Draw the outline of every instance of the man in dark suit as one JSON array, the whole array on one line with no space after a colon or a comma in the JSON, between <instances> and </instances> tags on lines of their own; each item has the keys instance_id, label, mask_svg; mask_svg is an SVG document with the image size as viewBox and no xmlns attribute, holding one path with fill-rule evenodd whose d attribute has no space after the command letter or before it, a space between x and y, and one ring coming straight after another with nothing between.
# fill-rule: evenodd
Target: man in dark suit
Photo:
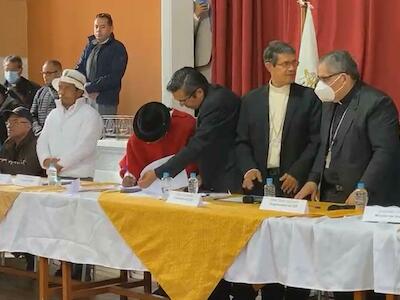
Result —
<instances>
[{"instance_id":1,"label":"man in dark suit","mask_svg":"<svg viewBox=\"0 0 400 300\"><path fill-rule=\"evenodd\" d=\"M194 134L186 146L167 162L154 170L148 171L139 179L138 183L142 188L148 186L158 178L161 178L164 172L168 172L173 177L183 170L189 163L198 163L202 184L202 189L217 192L238 191L240 187L240 180L235 163L235 142L237 121L239 112L240 100L233 92L223 87L210 85L205 77L198 71L190 67L184 67L174 73L166 88L180 104L195 110L197 117L197 126ZM222 280L210 296L208 300L229 300L229 284Z\"/></svg>"},{"instance_id":2,"label":"man in dark suit","mask_svg":"<svg viewBox=\"0 0 400 300\"><path fill-rule=\"evenodd\" d=\"M320 59L318 70L319 81L315 91L323 103L321 130L321 144L309 180L295 197L302 198L310 195L314 200L318 193L318 184L320 184L320 199L334 202L354 204L354 191L358 181L364 182L369 195L369 204L388 205L399 205L400 183L400 150L398 112L391 98L361 81L356 63L347 51L334 51L327 54ZM352 293L336 293L335 299L352 299ZM372 295L367 299L384 299L384 295Z\"/></svg>"},{"instance_id":3,"label":"man in dark suit","mask_svg":"<svg viewBox=\"0 0 400 300\"><path fill-rule=\"evenodd\" d=\"M271 75L271 79L268 84L251 91L243 97L237 131L237 148L236 146L238 164L243 176L243 188L253 194L262 195L262 183L267 177L271 177L276 187L276 196L292 197L306 181L319 146L319 136L321 105L312 89L293 83L298 63L293 47L281 41L272 41L264 51L264 65ZM299 300L308 298L309 290L290 288L285 289L281 284L267 284L262 289L263 299L294 299ZM255 288L249 285L240 284L233 287L235 299L254 299L256 295Z\"/></svg>"},{"instance_id":4,"label":"man in dark suit","mask_svg":"<svg viewBox=\"0 0 400 300\"><path fill-rule=\"evenodd\" d=\"M184 67L174 73L168 85L167 89L180 104L195 110L197 115L197 124L195 133L186 146L165 164L153 170L146 173L139 179L138 184L142 187L148 187L157 177L161 178L164 172L168 172L173 177L191 163L197 163L202 182L202 189L218 192L237 191L240 187L240 182L235 164L235 145L236 129L240 103L239 97L229 90L220 86L210 85L205 77L198 71L190 67Z\"/></svg>"}]
</instances>

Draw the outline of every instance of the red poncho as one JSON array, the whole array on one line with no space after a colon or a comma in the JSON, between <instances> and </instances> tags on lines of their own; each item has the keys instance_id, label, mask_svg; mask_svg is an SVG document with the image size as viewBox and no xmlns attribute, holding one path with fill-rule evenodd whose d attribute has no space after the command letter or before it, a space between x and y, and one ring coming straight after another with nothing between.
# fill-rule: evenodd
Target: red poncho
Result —
<instances>
[{"instance_id":1,"label":"red poncho","mask_svg":"<svg viewBox=\"0 0 400 300\"><path fill-rule=\"evenodd\" d=\"M143 168L152 162L167 156L175 154L181 150L188 142L190 138L195 132L196 122L195 118L188 114L177 110L172 110L170 127L165 136L154 142L148 143L137 138L135 134L134 134L129 138L125 155L120 162L120 172L122 178L127 170L138 179ZM185 167L188 174L197 170L197 167L194 163Z\"/></svg>"}]
</instances>

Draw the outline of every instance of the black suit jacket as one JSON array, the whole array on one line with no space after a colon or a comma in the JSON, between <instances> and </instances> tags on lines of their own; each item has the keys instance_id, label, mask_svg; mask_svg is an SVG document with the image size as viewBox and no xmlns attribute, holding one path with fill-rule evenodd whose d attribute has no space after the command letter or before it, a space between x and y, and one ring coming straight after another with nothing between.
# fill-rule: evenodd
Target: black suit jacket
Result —
<instances>
[{"instance_id":1,"label":"black suit jacket","mask_svg":"<svg viewBox=\"0 0 400 300\"><path fill-rule=\"evenodd\" d=\"M163 172L169 172L171 176L174 176L184 169L189 163L197 162L203 185L205 189L218 192L237 191L240 184L240 179L236 167L234 150L237 122L240 104L240 98L231 91L223 87L210 85L203 101L198 111L197 125L195 133L186 146L166 163L155 170L158 179L162 177Z\"/></svg>"},{"instance_id":2,"label":"black suit jacket","mask_svg":"<svg viewBox=\"0 0 400 300\"><path fill-rule=\"evenodd\" d=\"M330 171L336 174L336 185L341 187L337 192L334 199L321 199L343 203L355 188L358 181L363 181L369 194L369 204L392 205L398 205L400 201L400 149L398 112L392 100L385 94L359 81L355 86L354 95L350 101L346 115L338 132L336 140L332 148ZM336 103L324 103L322 111L321 136L321 145L309 179L317 183L321 180L325 167L325 160L331 123ZM324 186L322 186L322 196L324 193Z\"/></svg>"},{"instance_id":3,"label":"black suit jacket","mask_svg":"<svg viewBox=\"0 0 400 300\"><path fill-rule=\"evenodd\" d=\"M293 83L290 88L290 92L287 106L282 135L282 142L280 156L280 169L281 175L288 173L297 179L300 186L304 184L312 167L318 148L320 139L319 136L321 112L321 104L312 89ZM264 180L266 176L267 162L269 143L269 85L267 85L251 91L243 97L237 131L237 142L236 151L240 169L243 175L250 169L258 169L262 172Z\"/></svg>"}]
</instances>

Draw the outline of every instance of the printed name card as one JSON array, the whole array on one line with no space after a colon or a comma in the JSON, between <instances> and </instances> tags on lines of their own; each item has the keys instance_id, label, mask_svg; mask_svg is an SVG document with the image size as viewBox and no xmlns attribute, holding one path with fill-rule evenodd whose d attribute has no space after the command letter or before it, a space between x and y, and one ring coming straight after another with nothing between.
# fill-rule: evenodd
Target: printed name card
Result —
<instances>
[{"instance_id":1,"label":"printed name card","mask_svg":"<svg viewBox=\"0 0 400 300\"><path fill-rule=\"evenodd\" d=\"M165 202L169 203L188 206L197 207L203 206L202 205L202 201L201 194L197 194L184 192L176 191L169 191L169 195L167 201Z\"/></svg>"},{"instance_id":2,"label":"printed name card","mask_svg":"<svg viewBox=\"0 0 400 300\"><path fill-rule=\"evenodd\" d=\"M265 210L269 210L285 212L298 213L305 214L308 210L307 201L305 200L293 199L289 198L271 197L263 197L262 204L261 202L260 209Z\"/></svg>"},{"instance_id":3,"label":"printed name card","mask_svg":"<svg viewBox=\"0 0 400 300\"><path fill-rule=\"evenodd\" d=\"M12 184L12 175L8 174L0 174L0 184L5 185Z\"/></svg>"},{"instance_id":4,"label":"printed name card","mask_svg":"<svg viewBox=\"0 0 400 300\"><path fill-rule=\"evenodd\" d=\"M369 222L390 223L400 223L400 207L390 206L392 207L371 206L367 206L364 211L363 218L362 216L362 221Z\"/></svg>"},{"instance_id":5,"label":"printed name card","mask_svg":"<svg viewBox=\"0 0 400 300\"><path fill-rule=\"evenodd\" d=\"M15 178L14 183L15 185L24 186L40 186L42 182L42 178L38 176L34 176L28 175L17 174Z\"/></svg>"},{"instance_id":6,"label":"printed name card","mask_svg":"<svg viewBox=\"0 0 400 300\"><path fill-rule=\"evenodd\" d=\"M66 185L66 193L70 195L73 195L79 193L80 189L80 178L73 180L70 184Z\"/></svg>"}]
</instances>

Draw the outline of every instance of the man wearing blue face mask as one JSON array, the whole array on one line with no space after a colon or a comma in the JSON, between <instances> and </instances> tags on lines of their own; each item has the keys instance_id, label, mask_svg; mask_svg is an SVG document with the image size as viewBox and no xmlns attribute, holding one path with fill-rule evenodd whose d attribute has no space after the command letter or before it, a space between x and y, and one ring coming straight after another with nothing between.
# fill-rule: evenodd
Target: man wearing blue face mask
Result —
<instances>
[{"instance_id":1,"label":"man wearing blue face mask","mask_svg":"<svg viewBox=\"0 0 400 300\"><path fill-rule=\"evenodd\" d=\"M318 70L319 81L314 91L324 104L321 126L321 144L319 154L314 164L313 170L309 178L310 180L297 195L300 199L310 194L314 199L317 194L317 184L321 181L321 199L330 201L354 204L354 190L358 181L363 181L368 191L370 204L391 205L398 204L398 195L397 190L400 186L400 169L398 165L400 158L400 150L398 112L391 98L385 94L362 82L356 64L348 52L344 51L333 51L321 58Z\"/></svg>"},{"instance_id":2,"label":"man wearing blue face mask","mask_svg":"<svg viewBox=\"0 0 400 300\"><path fill-rule=\"evenodd\" d=\"M20 104L24 106L29 109L32 105L33 99L37 91L40 87L39 85L21 76L23 68L22 59L18 56L10 55L5 58L3 62L4 76L6 80L4 86L9 90L9 94L18 100L19 100Z\"/></svg>"}]
</instances>

